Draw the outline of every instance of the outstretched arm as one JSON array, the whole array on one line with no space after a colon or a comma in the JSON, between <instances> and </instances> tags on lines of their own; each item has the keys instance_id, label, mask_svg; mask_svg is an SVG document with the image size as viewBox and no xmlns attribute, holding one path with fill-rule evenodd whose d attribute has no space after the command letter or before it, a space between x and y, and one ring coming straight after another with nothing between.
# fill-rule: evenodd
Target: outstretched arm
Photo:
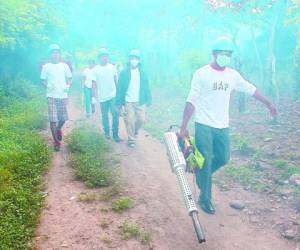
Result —
<instances>
[{"instance_id":1,"label":"outstretched arm","mask_svg":"<svg viewBox=\"0 0 300 250\"><path fill-rule=\"evenodd\" d=\"M277 116L277 110L274 104L267 98L264 95L263 96L257 88L253 96L253 97L264 104L269 110L270 113L273 118L276 118Z\"/></svg>"},{"instance_id":2,"label":"outstretched arm","mask_svg":"<svg viewBox=\"0 0 300 250\"><path fill-rule=\"evenodd\" d=\"M182 123L179 136L182 138L188 136L188 132L187 129L188 123L190 119L194 112L195 108L192 103L188 102L187 101L184 109Z\"/></svg>"}]
</instances>

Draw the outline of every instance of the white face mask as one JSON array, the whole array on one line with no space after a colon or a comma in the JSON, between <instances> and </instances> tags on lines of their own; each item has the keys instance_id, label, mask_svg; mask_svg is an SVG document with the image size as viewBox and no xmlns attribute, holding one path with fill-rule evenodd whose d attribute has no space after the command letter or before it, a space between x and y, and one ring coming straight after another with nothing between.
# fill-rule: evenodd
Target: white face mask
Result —
<instances>
[{"instance_id":1,"label":"white face mask","mask_svg":"<svg viewBox=\"0 0 300 250\"><path fill-rule=\"evenodd\" d=\"M139 60L137 59L131 59L130 62L131 66L136 67L138 66L139 62Z\"/></svg>"},{"instance_id":2,"label":"white face mask","mask_svg":"<svg viewBox=\"0 0 300 250\"><path fill-rule=\"evenodd\" d=\"M231 62L231 57L226 55L218 55L216 60L217 64L221 67L224 67L228 66Z\"/></svg>"}]
</instances>

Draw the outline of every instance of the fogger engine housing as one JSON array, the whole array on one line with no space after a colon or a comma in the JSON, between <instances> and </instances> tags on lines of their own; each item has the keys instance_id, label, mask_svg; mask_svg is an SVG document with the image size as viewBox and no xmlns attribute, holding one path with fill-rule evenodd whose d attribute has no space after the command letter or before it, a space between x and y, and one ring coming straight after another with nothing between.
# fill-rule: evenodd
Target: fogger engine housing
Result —
<instances>
[{"instance_id":1,"label":"fogger engine housing","mask_svg":"<svg viewBox=\"0 0 300 250\"><path fill-rule=\"evenodd\" d=\"M188 182L185 173L186 166L186 162L183 154L179 147L177 135L173 132L167 132L164 134L164 138L167 149L168 154L170 163L172 170L172 172L176 174L179 185L189 214L192 218L194 227L196 232L199 243L205 242L205 238L201 224L199 223L198 214L198 210L195 204L195 202Z\"/></svg>"}]
</instances>

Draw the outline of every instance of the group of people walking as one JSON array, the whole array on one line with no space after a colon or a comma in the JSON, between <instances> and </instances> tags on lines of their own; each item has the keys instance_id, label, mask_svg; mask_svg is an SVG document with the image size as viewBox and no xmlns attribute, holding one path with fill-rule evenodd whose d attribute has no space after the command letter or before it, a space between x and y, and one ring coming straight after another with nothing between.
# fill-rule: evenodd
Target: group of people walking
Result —
<instances>
[{"instance_id":1,"label":"group of people walking","mask_svg":"<svg viewBox=\"0 0 300 250\"><path fill-rule=\"evenodd\" d=\"M201 191L198 203L204 212L211 214L216 213L212 201L212 174L226 164L230 158L229 115L229 106L231 91L236 90L249 94L265 105L269 110L272 116L276 118L277 112L276 107L252 84L247 81L235 70L229 67L234 49L234 45L228 37L220 37L213 44L211 51L212 61L195 72L192 79L190 92L188 96L183 114L182 124L178 136L184 138L188 136L187 126L191 117L195 112L195 145L204 157L204 167L195 169L197 185ZM109 51L105 48L100 48L96 65L95 60L89 60L89 66L83 71L82 84L85 97L86 115L90 116L95 110L95 105L100 104L104 134L107 139L112 138L116 142L120 142L119 131L119 115L123 109L128 138L128 147L134 147L137 134L145 120L145 110L151 103L151 95L147 76L141 65L141 57L139 51L135 49L129 53L126 67L118 74L116 67L109 60ZM54 141L54 150L59 150L62 138L62 128L68 117L66 106L68 90L71 84L72 73L67 64L61 61L61 51L58 45L50 45L50 62L42 67L41 78L47 89L48 111L51 131ZM112 116L112 130L109 121L109 112Z\"/></svg>"},{"instance_id":2,"label":"group of people walking","mask_svg":"<svg viewBox=\"0 0 300 250\"><path fill-rule=\"evenodd\" d=\"M110 139L112 134L112 138L115 142L119 142L122 140L119 136L119 116L123 112L128 136L128 147L134 147L137 134L145 121L146 113L146 106L151 105L151 95L147 76L141 66L140 52L135 49L131 50L128 56L128 61L124 69L118 74L116 66L109 61L109 51L105 48L101 48L98 53L98 58L99 64L96 65L92 59L89 63L89 67L84 70L82 80L82 85L84 90L85 98L86 115L89 117L95 110L95 106L99 101L101 111L103 131L106 139ZM110 130L109 113L111 113L112 119L112 127Z\"/></svg>"},{"instance_id":3,"label":"group of people walking","mask_svg":"<svg viewBox=\"0 0 300 250\"><path fill-rule=\"evenodd\" d=\"M128 147L135 147L135 142L139 131L146 119L146 107L151 104L151 94L148 81L148 78L141 65L141 61L140 52L136 49L131 50L128 56L128 60L124 69L119 74L115 65L111 63L109 59L110 54L107 48L102 48L98 51L97 60L88 60L88 66L82 71L82 89L85 99L85 108L87 117L90 117L95 112L97 103L99 103L101 112L104 135L106 139L112 139L116 142L122 141L119 135L119 117L121 113L123 114L128 135ZM48 107L48 112L50 127L54 141L54 149L59 152L62 139L62 128L65 122L68 118L67 106L68 92L72 82L72 73L69 65L62 60L60 47L56 44L52 44L49 48L50 59L48 63L44 64L41 71L41 78L46 88ZM110 126L109 114L112 116L112 125Z\"/></svg>"}]
</instances>

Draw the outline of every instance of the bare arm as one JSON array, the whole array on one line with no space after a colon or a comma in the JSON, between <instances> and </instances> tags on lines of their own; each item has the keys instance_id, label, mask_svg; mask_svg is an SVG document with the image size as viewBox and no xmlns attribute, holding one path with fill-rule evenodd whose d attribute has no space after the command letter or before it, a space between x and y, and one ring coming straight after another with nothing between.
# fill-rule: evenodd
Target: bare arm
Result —
<instances>
[{"instance_id":1,"label":"bare arm","mask_svg":"<svg viewBox=\"0 0 300 250\"><path fill-rule=\"evenodd\" d=\"M70 87L72 84L72 78L67 78L67 85Z\"/></svg>"},{"instance_id":2,"label":"bare arm","mask_svg":"<svg viewBox=\"0 0 300 250\"><path fill-rule=\"evenodd\" d=\"M184 109L182 123L180 131L180 137L183 138L187 136L188 134L187 129L188 123L190 119L194 112L195 108L193 104L187 101Z\"/></svg>"},{"instance_id":3,"label":"bare arm","mask_svg":"<svg viewBox=\"0 0 300 250\"><path fill-rule=\"evenodd\" d=\"M270 113L273 118L275 118L277 115L277 110L274 104L267 98L263 95L261 94L259 90L256 90L253 96L256 99L261 102L268 108Z\"/></svg>"},{"instance_id":4,"label":"bare arm","mask_svg":"<svg viewBox=\"0 0 300 250\"><path fill-rule=\"evenodd\" d=\"M47 87L47 80L42 80L42 85L45 87Z\"/></svg>"}]
</instances>

